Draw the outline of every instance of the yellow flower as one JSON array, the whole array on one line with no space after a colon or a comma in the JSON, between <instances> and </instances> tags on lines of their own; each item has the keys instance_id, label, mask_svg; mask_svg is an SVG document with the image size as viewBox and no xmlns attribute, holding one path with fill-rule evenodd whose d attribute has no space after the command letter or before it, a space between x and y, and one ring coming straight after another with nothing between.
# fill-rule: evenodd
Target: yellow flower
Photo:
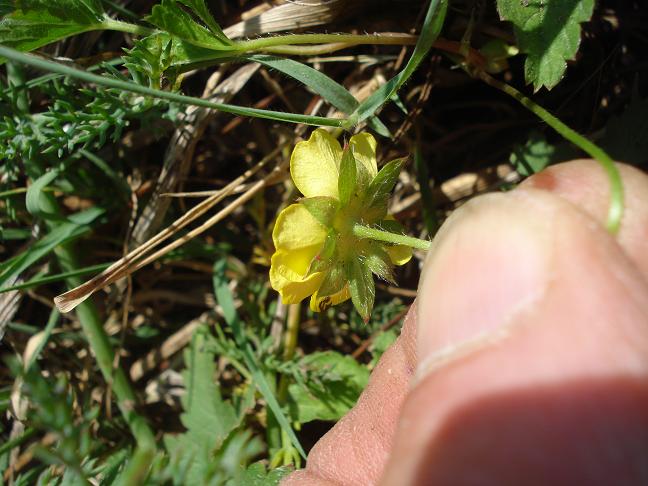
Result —
<instances>
[{"instance_id":1,"label":"yellow flower","mask_svg":"<svg viewBox=\"0 0 648 486\"><path fill-rule=\"evenodd\" d=\"M394 219L387 214L388 195L396 181L403 160L391 161L378 173L376 158L376 142L373 136L363 132L352 137L345 149L324 129L316 129L307 141L302 141L295 146L290 163L291 176L297 188L305 197L280 212L273 231L273 239L276 250L271 260L270 281L273 288L278 291L286 304L296 303L309 296L311 310L320 311L351 298L364 319L368 319L373 303L374 292L373 273L386 280L392 281L392 266L405 264L411 257L411 249L406 246L389 244L356 236L353 229L356 225L377 226L397 232L401 231Z\"/></svg>"}]
</instances>

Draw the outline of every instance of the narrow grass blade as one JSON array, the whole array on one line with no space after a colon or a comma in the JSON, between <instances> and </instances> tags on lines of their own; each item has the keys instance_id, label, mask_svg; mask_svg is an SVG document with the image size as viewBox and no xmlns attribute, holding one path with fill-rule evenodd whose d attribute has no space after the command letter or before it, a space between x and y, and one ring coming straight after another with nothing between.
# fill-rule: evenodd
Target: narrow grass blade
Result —
<instances>
[{"instance_id":1,"label":"narrow grass blade","mask_svg":"<svg viewBox=\"0 0 648 486\"><path fill-rule=\"evenodd\" d=\"M407 81L425 57L435 41L442 29L448 5L448 0L431 0L421 31L418 41L408 62L402 71L377 90L358 107L351 117L352 122L358 123L374 115L379 108L393 97L401 86Z\"/></svg>"}]
</instances>

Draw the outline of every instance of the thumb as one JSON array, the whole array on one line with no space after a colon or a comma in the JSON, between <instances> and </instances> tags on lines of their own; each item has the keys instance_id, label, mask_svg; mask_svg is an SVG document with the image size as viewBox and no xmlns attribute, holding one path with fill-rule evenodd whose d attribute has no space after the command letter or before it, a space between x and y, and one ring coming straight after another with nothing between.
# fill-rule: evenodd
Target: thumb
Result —
<instances>
[{"instance_id":1,"label":"thumb","mask_svg":"<svg viewBox=\"0 0 648 486\"><path fill-rule=\"evenodd\" d=\"M559 196L530 188L478 198L453 214L436 239L425 266L418 297L417 368L414 384L402 409L392 455L385 470L383 485L448 484L456 485L639 484L648 480L645 458L648 453L648 289L644 278L614 239L596 221Z\"/></svg>"}]
</instances>

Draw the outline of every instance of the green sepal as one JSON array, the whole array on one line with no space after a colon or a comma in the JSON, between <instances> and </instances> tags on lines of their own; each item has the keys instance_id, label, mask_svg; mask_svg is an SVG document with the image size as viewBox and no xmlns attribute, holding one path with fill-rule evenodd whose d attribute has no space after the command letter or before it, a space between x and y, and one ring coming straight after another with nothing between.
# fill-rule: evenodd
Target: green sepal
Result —
<instances>
[{"instance_id":1,"label":"green sepal","mask_svg":"<svg viewBox=\"0 0 648 486\"><path fill-rule=\"evenodd\" d=\"M352 152L347 146L343 152L340 164L338 184L338 192L341 206L348 204L352 196L356 190L357 182L357 165L358 165Z\"/></svg>"},{"instance_id":2,"label":"green sepal","mask_svg":"<svg viewBox=\"0 0 648 486\"><path fill-rule=\"evenodd\" d=\"M336 213L339 208L339 203L335 198L324 196L314 196L316 197L304 198L299 201L310 213L317 221L326 227L331 227Z\"/></svg>"},{"instance_id":3,"label":"green sepal","mask_svg":"<svg viewBox=\"0 0 648 486\"><path fill-rule=\"evenodd\" d=\"M370 247L365 256L365 263L371 271L375 275L383 280L395 285L395 281L393 271L394 266L389 255L385 250L381 243L376 242L372 242Z\"/></svg>"},{"instance_id":4,"label":"green sepal","mask_svg":"<svg viewBox=\"0 0 648 486\"><path fill-rule=\"evenodd\" d=\"M333 263L337 241L337 234L334 229L330 229L321 251L317 254L311 263L308 272L309 275L316 272L327 271Z\"/></svg>"},{"instance_id":5,"label":"green sepal","mask_svg":"<svg viewBox=\"0 0 648 486\"><path fill-rule=\"evenodd\" d=\"M367 213L365 217L368 221L372 221L383 218L387 213L389 196L395 185L406 158L401 158L390 161L382 168L371 182L366 192L366 203Z\"/></svg>"},{"instance_id":6,"label":"green sepal","mask_svg":"<svg viewBox=\"0 0 648 486\"><path fill-rule=\"evenodd\" d=\"M317 293L319 297L331 296L337 293L343 289L347 282L347 273L344 265L340 263L334 263L328 271Z\"/></svg>"},{"instance_id":7,"label":"green sepal","mask_svg":"<svg viewBox=\"0 0 648 486\"><path fill-rule=\"evenodd\" d=\"M349 282L349 289L354 306L365 322L368 322L373 308L375 296L375 286L372 273L368 266L358 259L351 259L347 264L347 271Z\"/></svg>"}]
</instances>

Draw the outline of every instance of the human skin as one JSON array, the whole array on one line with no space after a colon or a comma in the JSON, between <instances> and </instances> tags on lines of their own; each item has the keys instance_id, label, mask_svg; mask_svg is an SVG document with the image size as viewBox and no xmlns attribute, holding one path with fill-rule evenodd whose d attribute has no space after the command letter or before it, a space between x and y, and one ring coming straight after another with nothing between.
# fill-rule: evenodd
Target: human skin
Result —
<instances>
[{"instance_id":1,"label":"human skin","mask_svg":"<svg viewBox=\"0 0 648 486\"><path fill-rule=\"evenodd\" d=\"M406 317L401 336L383 356L356 406L311 449L305 469L291 474L281 484L285 486L380 485L571 485L648 484L648 176L633 168L620 164L626 195L626 209L619 234L613 237L604 229L608 200L608 182L601 168L590 160L580 160L554 166L531 178L514 191L477 197L453 213L436 237L425 262L417 299Z\"/></svg>"}]
</instances>

